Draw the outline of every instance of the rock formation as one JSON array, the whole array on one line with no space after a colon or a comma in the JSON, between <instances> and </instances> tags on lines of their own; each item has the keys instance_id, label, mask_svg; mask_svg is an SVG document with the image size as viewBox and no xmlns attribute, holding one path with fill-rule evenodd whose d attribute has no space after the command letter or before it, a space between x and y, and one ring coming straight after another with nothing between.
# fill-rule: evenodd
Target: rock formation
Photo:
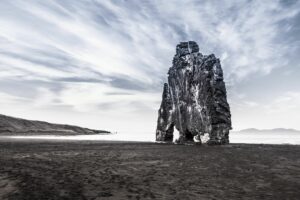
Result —
<instances>
[{"instance_id":1,"label":"rock formation","mask_svg":"<svg viewBox=\"0 0 300 200\"><path fill-rule=\"evenodd\" d=\"M158 117L156 135L156 141L172 142L174 128L178 129L180 137L177 142L187 142L192 141L207 142L203 140L208 137L207 144L225 144L229 143L229 131L231 128L231 117L229 105L227 100L225 84L223 80L223 72L219 60L212 54L207 56L199 53L199 48L196 42L191 41L187 42L181 42L176 48L176 53L173 60L173 66L169 69L168 76L168 83L164 84L161 106L158 112Z\"/></svg>"}]
</instances>

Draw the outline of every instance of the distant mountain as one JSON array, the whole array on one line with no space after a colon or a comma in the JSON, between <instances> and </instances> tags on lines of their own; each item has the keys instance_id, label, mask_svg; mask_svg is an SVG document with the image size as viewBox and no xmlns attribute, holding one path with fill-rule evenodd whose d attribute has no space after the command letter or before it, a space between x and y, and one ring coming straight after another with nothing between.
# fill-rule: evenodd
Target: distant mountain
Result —
<instances>
[{"instance_id":1,"label":"distant mountain","mask_svg":"<svg viewBox=\"0 0 300 200\"><path fill-rule=\"evenodd\" d=\"M245 129L238 131L234 131L232 132L241 133L295 133L300 134L300 130L292 129L281 128L267 129L261 129L251 128L247 128L249 129Z\"/></svg>"},{"instance_id":2,"label":"distant mountain","mask_svg":"<svg viewBox=\"0 0 300 200\"><path fill-rule=\"evenodd\" d=\"M59 124L54 124L46 122L40 121L27 120L3 115L0 114L0 135L78 135L101 134L110 134L110 132L108 131L100 130L96 130L69 125Z\"/></svg>"}]
</instances>

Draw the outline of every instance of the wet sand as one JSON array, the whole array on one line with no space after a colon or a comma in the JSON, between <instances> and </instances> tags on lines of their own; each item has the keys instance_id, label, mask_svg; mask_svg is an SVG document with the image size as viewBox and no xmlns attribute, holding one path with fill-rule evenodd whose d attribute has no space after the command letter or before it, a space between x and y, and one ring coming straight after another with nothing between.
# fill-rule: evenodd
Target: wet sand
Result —
<instances>
[{"instance_id":1,"label":"wet sand","mask_svg":"<svg viewBox=\"0 0 300 200\"><path fill-rule=\"evenodd\" d=\"M300 145L268 145L238 144L222 146L198 146L146 143L136 143L89 141L60 141L0 140L0 199L8 199L17 200L21 199L40 200L49 199L49 200L63 199L77 200L84 199L171 199L253 199L300 199Z\"/></svg>"}]
</instances>

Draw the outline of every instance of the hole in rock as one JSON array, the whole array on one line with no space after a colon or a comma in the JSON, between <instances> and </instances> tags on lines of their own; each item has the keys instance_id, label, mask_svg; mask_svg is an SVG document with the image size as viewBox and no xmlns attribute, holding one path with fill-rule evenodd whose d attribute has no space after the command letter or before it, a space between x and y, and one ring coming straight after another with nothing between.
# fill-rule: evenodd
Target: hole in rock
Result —
<instances>
[{"instance_id":1,"label":"hole in rock","mask_svg":"<svg viewBox=\"0 0 300 200\"><path fill-rule=\"evenodd\" d=\"M209 133L204 133L204 134L200 136L201 142L203 143L207 143L210 139Z\"/></svg>"},{"instance_id":2,"label":"hole in rock","mask_svg":"<svg viewBox=\"0 0 300 200\"><path fill-rule=\"evenodd\" d=\"M175 128L177 127L174 127L173 138L173 142L175 142L178 138L179 140L180 133L179 135L179 131Z\"/></svg>"}]
</instances>

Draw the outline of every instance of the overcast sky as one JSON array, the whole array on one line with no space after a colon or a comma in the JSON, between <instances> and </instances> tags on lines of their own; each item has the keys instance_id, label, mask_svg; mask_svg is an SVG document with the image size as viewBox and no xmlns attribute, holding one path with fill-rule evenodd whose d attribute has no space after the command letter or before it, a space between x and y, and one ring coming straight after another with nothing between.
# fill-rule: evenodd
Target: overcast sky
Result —
<instances>
[{"instance_id":1,"label":"overcast sky","mask_svg":"<svg viewBox=\"0 0 300 200\"><path fill-rule=\"evenodd\" d=\"M1 0L0 5L0 105L2 114L32 119L46 120L52 122L74 124L94 128L116 131L155 132L158 109L160 105L163 84L166 80L168 70L175 52L176 44L182 41L194 40L198 43L201 52L205 54L213 53L221 59L232 113L233 128L237 130L250 127L263 128L283 127L300 129L300 1L284 0L245 1L241 0L183 0L171 0L165 1L157 0L122 0L107 1L99 0Z\"/></svg>"}]
</instances>

